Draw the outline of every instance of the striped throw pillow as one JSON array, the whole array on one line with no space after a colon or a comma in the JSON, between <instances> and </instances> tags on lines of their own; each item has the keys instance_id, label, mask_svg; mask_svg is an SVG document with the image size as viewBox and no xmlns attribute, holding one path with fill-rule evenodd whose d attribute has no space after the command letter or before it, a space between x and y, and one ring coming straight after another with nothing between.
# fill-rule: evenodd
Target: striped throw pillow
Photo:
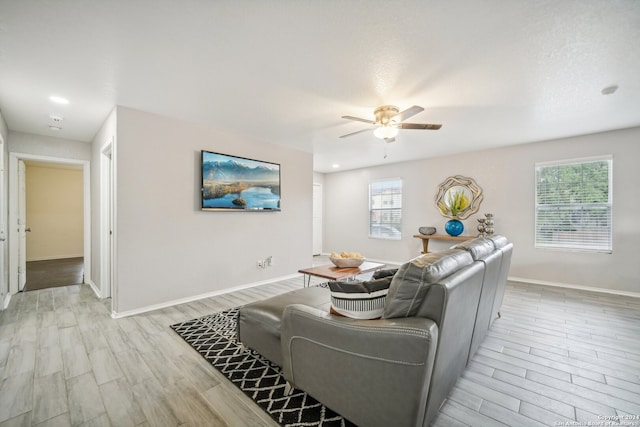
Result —
<instances>
[{"instance_id":1,"label":"striped throw pillow","mask_svg":"<svg viewBox=\"0 0 640 427\"><path fill-rule=\"evenodd\" d=\"M329 286L331 293L331 308L334 313L347 317L358 319L371 319L380 318L383 314L386 297L391 280L391 276L369 281L360 281L356 280L348 281L330 281Z\"/></svg>"}]
</instances>

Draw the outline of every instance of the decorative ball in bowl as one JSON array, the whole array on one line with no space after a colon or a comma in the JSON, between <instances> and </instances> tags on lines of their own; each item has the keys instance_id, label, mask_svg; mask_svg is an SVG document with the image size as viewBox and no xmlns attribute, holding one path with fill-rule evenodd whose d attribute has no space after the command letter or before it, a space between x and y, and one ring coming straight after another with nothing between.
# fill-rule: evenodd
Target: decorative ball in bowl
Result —
<instances>
[{"instance_id":1,"label":"decorative ball in bowl","mask_svg":"<svg viewBox=\"0 0 640 427\"><path fill-rule=\"evenodd\" d=\"M434 227L429 227L423 226L425 227L419 227L419 233L423 235L431 235L435 234L436 230L436 228Z\"/></svg>"},{"instance_id":2,"label":"decorative ball in bowl","mask_svg":"<svg viewBox=\"0 0 640 427\"><path fill-rule=\"evenodd\" d=\"M363 256L356 252L352 252L348 253L347 252L343 252L339 254L334 252L330 256L330 260L336 267L341 268L349 268L358 267L366 260Z\"/></svg>"}]
</instances>

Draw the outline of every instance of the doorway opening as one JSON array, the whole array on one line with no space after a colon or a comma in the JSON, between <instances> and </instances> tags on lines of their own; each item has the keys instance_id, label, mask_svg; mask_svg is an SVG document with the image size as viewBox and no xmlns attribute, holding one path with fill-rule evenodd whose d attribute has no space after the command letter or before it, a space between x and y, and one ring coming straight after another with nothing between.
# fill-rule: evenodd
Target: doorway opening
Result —
<instances>
[{"instance_id":1,"label":"doorway opening","mask_svg":"<svg viewBox=\"0 0 640 427\"><path fill-rule=\"evenodd\" d=\"M30 291L54 287L80 284L84 283L83 230L83 169L81 165L46 162L20 159L19 164L19 174L24 162L24 176L18 180L24 180L24 193L20 182L18 198L22 201L24 195L24 212L19 219L26 225L26 283L23 290Z\"/></svg>"},{"instance_id":2,"label":"doorway opening","mask_svg":"<svg viewBox=\"0 0 640 427\"><path fill-rule=\"evenodd\" d=\"M9 174L10 178L9 199L10 248L9 253L9 281L10 295L21 291L59 285L85 283L90 284L91 239L90 216L90 174L89 161L59 158L17 153L9 153ZM76 186L76 191L68 194L56 191L56 187L66 185ZM35 186L29 171L32 167L34 176L45 177L43 182ZM36 208L27 216L27 204ZM74 214L65 210L69 204L73 205ZM72 184L63 182L71 177L77 180ZM56 175L64 177L57 183ZM44 282L38 276L45 276ZM33 195L29 190L35 190Z\"/></svg>"}]
</instances>

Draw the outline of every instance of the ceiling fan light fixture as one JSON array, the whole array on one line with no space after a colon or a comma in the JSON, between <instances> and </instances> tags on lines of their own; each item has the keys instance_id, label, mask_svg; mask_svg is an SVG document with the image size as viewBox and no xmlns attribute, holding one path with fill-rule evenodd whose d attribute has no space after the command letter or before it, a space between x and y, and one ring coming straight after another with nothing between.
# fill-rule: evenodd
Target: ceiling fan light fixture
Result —
<instances>
[{"instance_id":1,"label":"ceiling fan light fixture","mask_svg":"<svg viewBox=\"0 0 640 427\"><path fill-rule=\"evenodd\" d=\"M367 131L373 130L374 136L387 142L393 142L401 129L439 130L442 125L438 124L410 123L403 121L423 111L423 107L415 105L403 111L399 111L398 107L390 105L385 105L374 109L375 120L351 116L341 116L345 119L366 123L375 127L373 128L367 128L339 136L343 138L351 136Z\"/></svg>"},{"instance_id":2,"label":"ceiling fan light fixture","mask_svg":"<svg viewBox=\"0 0 640 427\"><path fill-rule=\"evenodd\" d=\"M398 128L395 126L380 126L374 130L374 134L377 138L384 139L391 139L398 135Z\"/></svg>"}]
</instances>

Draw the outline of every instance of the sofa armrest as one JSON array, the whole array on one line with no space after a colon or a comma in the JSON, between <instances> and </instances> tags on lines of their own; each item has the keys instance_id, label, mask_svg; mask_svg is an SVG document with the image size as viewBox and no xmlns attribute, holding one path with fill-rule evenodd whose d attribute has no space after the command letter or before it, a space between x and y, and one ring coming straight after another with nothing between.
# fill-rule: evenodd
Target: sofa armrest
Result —
<instances>
[{"instance_id":1,"label":"sofa armrest","mask_svg":"<svg viewBox=\"0 0 640 427\"><path fill-rule=\"evenodd\" d=\"M284 378L294 386L302 390L358 425L422 425L425 413L426 402L437 344L438 326L430 319L417 317L392 319L358 320L332 315L324 311L299 304L286 306L282 319L281 342Z\"/></svg>"}]
</instances>

